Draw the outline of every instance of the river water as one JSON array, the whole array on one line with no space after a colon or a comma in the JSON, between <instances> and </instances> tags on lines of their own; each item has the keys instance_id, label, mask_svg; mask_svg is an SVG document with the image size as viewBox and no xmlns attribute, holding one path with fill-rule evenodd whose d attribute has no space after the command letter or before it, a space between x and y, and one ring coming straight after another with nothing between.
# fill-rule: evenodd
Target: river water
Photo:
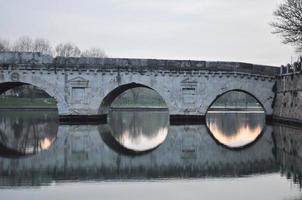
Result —
<instances>
[{"instance_id":1,"label":"river water","mask_svg":"<svg viewBox=\"0 0 302 200\"><path fill-rule=\"evenodd\" d=\"M168 112L164 110L113 110L109 113L107 123L96 125L60 125L56 111L14 111L0 111L0 199L122 199L233 199L251 199L293 200L302 199L301 187L302 159L302 130L298 128L276 124L266 124L264 113L252 111L225 112L209 111L204 124L192 125L187 124L179 125L171 125Z\"/></svg>"}]
</instances>

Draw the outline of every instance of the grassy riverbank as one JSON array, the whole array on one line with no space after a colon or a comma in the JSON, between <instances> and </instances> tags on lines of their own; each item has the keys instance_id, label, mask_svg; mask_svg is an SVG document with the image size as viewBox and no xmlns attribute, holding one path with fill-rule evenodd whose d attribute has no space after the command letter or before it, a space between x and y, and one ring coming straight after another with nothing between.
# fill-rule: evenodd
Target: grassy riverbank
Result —
<instances>
[{"instance_id":1,"label":"grassy riverbank","mask_svg":"<svg viewBox=\"0 0 302 200\"><path fill-rule=\"evenodd\" d=\"M166 105L162 98L154 91L150 89L142 88L133 88L135 89L128 90L123 93L114 100L111 105L112 108L166 108ZM0 109L9 109L13 108L28 109L40 109L38 108L45 109L50 109L57 108L56 102L54 98L39 97L41 98L33 97L34 98L27 97L5 96L0 96Z\"/></svg>"},{"instance_id":2,"label":"grassy riverbank","mask_svg":"<svg viewBox=\"0 0 302 200\"><path fill-rule=\"evenodd\" d=\"M40 108L44 109L46 108L53 109L57 108L56 103L56 101L52 98L39 98L13 97L0 97L0 109L20 108Z\"/></svg>"}]
</instances>

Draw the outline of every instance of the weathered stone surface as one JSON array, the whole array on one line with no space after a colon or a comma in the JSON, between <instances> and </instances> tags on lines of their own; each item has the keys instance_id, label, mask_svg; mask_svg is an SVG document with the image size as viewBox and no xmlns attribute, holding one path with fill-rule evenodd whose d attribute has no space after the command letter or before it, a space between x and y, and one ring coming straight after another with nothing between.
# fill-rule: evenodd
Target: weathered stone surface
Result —
<instances>
[{"instance_id":1,"label":"weathered stone surface","mask_svg":"<svg viewBox=\"0 0 302 200\"><path fill-rule=\"evenodd\" d=\"M302 107L302 75L299 73L294 73L290 74L279 76L276 82L276 95L274 105L274 113L273 113L275 118L297 121L297 122L302 120L302 111L301 113Z\"/></svg>"},{"instance_id":2,"label":"weathered stone surface","mask_svg":"<svg viewBox=\"0 0 302 200\"><path fill-rule=\"evenodd\" d=\"M280 72L277 67L262 66L244 63L226 62L215 62L180 60L133 59L99 58L66 58L58 57L53 59L38 53L21 53L7 52L5 53L0 53L0 92L8 89L18 83L22 83L31 84L40 88L56 99L58 103L59 115L93 115L105 113L114 96L130 88L142 86L148 87L153 89L159 93L167 104L170 114L175 115L179 114L194 115L204 115L210 105L218 95L231 90L241 90L247 92L257 98L264 107L266 114L272 115L272 103L274 95L272 89L275 82L275 75ZM188 98L185 90L190 87L192 101L187 101Z\"/></svg>"},{"instance_id":3,"label":"weathered stone surface","mask_svg":"<svg viewBox=\"0 0 302 200\"><path fill-rule=\"evenodd\" d=\"M32 53L34 52L1 52L0 55L0 64L38 64L36 65L43 64L50 64L53 62L53 58L52 57L48 55L44 55L38 52Z\"/></svg>"}]
</instances>

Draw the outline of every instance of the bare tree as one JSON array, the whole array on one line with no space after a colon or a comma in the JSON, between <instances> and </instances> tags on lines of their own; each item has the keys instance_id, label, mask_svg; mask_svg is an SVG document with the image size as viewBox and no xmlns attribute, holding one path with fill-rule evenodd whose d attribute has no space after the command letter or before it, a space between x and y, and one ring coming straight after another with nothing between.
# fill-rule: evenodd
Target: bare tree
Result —
<instances>
[{"instance_id":1,"label":"bare tree","mask_svg":"<svg viewBox=\"0 0 302 200\"><path fill-rule=\"evenodd\" d=\"M10 49L9 45L9 41L8 40L4 40L0 39L0 52L3 51L9 51Z\"/></svg>"},{"instance_id":2,"label":"bare tree","mask_svg":"<svg viewBox=\"0 0 302 200\"><path fill-rule=\"evenodd\" d=\"M40 52L44 54L52 55L52 47L49 41L45 39L41 38L36 38L33 45L33 51L36 52Z\"/></svg>"},{"instance_id":3,"label":"bare tree","mask_svg":"<svg viewBox=\"0 0 302 200\"><path fill-rule=\"evenodd\" d=\"M101 50L103 49L97 48L91 48L88 50L86 50L82 52L81 56L86 57L93 57L102 58L106 58L107 56L105 52L106 51Z\"/></svg>"},{"instance_id":4,"label":"bare tree","mask_svg":"<svg viewBox=\"0 0 302 200\"><path fill-rule=\"evenodd\" d=\"M75 45L71 43L64 43L66 44L61 43L57 45L55 49L56 52L56 56L69 57L77 57L81 55L81 52L79 48Z\"/></svg>"},{"instance_id":5,"label":"bare tree","mask_svg":"<svg viewBox=\"0 0 302 200\"><path fill-rule=\"evenodd\" d=\"M280 34L283 38L283 43L288 44L290 44L297 47L297 51L302 51L302 1L300 0L285 0L285 2L281 4L278 8L274 13L275 17L276 17L276 21L272 23L271 24L274 29L273 33Z\"/></svg>"},{"instance_id":6,"label":"bare tree","mask_svg":"<svg viewBox=\"0 0 302 200\"><path fill-rule=\"evenodd\" d=\"M30 37L26 36L23 36L19 38L14 44L12 48L13 51L19 51L28 52L32 52L34 49L34 43L32 39Z\"/></svg>"}]
</instances>

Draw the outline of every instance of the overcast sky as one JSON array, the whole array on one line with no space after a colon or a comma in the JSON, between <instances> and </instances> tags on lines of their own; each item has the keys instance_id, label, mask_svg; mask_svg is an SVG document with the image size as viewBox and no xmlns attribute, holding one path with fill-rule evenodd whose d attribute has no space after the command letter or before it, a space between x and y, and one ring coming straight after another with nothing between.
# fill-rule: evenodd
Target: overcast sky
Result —
<instances>
[{"instance_id":1,"label":"overcast sky","mask_svg":"<svg viewBox=\"0 0 302 200\"><path fill-rule=\"evenodd\" d=\"M13 41L20 36L24 35L47 38L55 45L61 42L73 42L83 49L91 47L101 47L111 57L148 58L183 59L190 59L220 61L238 61L281 66L291 61L291 56L297 57L292 46L282 44L279 36L271 34L272 29L269 24L273 19L273 12L282 0L0 0L0 38Z\"/></svg>"}]
</instances>

